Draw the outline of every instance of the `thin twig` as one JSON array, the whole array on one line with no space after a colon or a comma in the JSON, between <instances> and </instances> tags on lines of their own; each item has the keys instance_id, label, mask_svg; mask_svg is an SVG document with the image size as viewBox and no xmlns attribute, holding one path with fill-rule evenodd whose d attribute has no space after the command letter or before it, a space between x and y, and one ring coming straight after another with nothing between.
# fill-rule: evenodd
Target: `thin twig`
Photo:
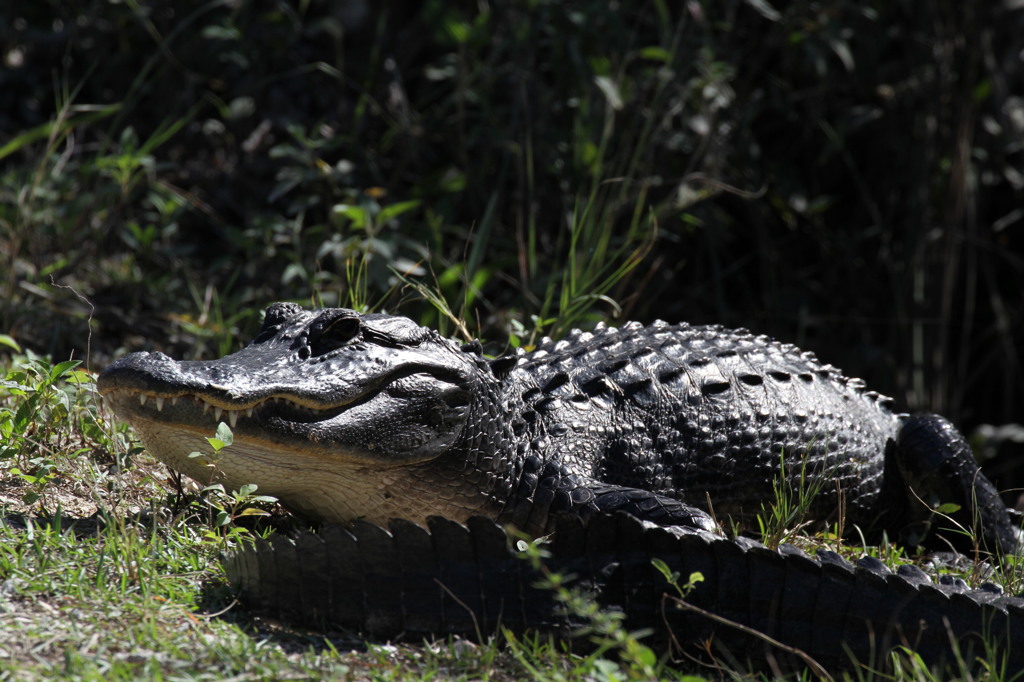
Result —
<instances>
[{"instance_id":1,"label":"thin twig","mask_svg":"<svg viewBox=\"0 0 1024 682\"><path fill-rule=\"evenodd\" d=\"M830 682L835 682L833 678L824 667L808 654L800 649L785 644L755 629L711 612L689 603L673 595L665 594L663 598L663 615L664 613L664 600L669 598L677 607L694 612L720 624L733 628L758 639L770 645L800 658L818 679Z\"/></svg>"}]
</instances>

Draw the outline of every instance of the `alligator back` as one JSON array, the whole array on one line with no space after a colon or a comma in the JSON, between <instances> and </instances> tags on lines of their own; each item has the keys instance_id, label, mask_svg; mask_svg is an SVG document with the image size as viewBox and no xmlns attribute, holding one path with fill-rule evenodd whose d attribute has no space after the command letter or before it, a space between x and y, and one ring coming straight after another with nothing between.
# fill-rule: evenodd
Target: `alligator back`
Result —
<instances>
[{"instance_id":1,"label":"alligator back","mask_svg":"<svg viewBox=\"0 0 1024 682\"><path fill-rule=\"evenodd\" d=\"M507 379L515 431L523 456L558 461L570 473L620 486L644 489L700 506L710 503L716 512L742 522L761 512L764 501L775 498L780 481L797 488L803 480L816 500L810 512L820 518L837 512L837 490L843 491L848 515L857 523L872 523L877 512L885 458L893 447L901 418L888 409L891 401L797 348L740 330L712 326L670 325L660 322L646 327L631 322L620 329L599 327L593 333L576 331L560 342L545 341L535 352L523 355Z\"/></svg>"}]
</instances>

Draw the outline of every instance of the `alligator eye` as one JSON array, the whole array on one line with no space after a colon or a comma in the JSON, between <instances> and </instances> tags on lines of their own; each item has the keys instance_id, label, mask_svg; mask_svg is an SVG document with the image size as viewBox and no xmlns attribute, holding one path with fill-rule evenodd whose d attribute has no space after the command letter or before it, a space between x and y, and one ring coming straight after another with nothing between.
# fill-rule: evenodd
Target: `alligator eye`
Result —
<instances>
[{"instance_id":1,"label":"alligator eye","mask_svg":"<svg viewBox=\"0 0 1024 682\"><path fill-rule=\"evenodd\" d=\"M349 317L340 317L329 324L323 332L323 336L329 336L336 341L346 342L354 338L359 333L360 327L360 323L357 318Z\"/></svg>"},{"instance_id":2,"label":"alligator eye","mask_svg":"<svg viewBox=\"0 0 1024 682\"><path fill-rule=\"evenodd\" d=\"M358 317L347 315L340 315L326 321L321 325L315 325L311 332L312 351L314 355L321 355L346 344L359 336L361 325Z\"/></svg>"},{"instance_id":3,"label":"alligator eye","mask_svg":"<svg viewBox=\"0 0 1024 682\"><path fill-rule=\"evenodd\" d=\"M473 354L482 357L483 351L483 347L479 340L474 340L464 344L459 348L463 352Z\"/></svg>"}]
</instances>

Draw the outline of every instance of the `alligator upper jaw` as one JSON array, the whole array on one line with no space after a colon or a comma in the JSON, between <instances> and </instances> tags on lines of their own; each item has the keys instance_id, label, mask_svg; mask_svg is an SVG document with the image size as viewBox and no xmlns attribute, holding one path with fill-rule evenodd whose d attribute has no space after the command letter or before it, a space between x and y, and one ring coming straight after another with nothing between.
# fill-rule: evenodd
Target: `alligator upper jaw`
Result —
<instances>
[{"instance_id":1,"label":"alligator upper jaw","mask_svg":"<svg viewBox=\"0 0 1024 682\"><path fill-rule=\"evenodd\" d=\"M103 392L104 400L119 417L133 426L150 452L176 470L201 480L205 477L196 475L190 453L208 451L206 438L215 437L220 423L226 423L232 430L234 446L223 451L220 456L246 461L252 448L267 452L292 453L296 456L330 463L334 466L372 463L376 466L387 466L388 461L357 447L349 448L317 435L329 431L334 420L344 419L344 410L360 401L322 408L312 408L286 396L274 396L230 407L201 395L192 393L161 393L128 388L112 388ZM190 435L197 445L187 449L169 445L167 439L152 442L144 435L158 428L163 432L175 431L181 435L181 443Z\"/></svg>"},{"instance_id":2,"label":"alligator upper jaw","mask_svg":"<svg viewBox=\"0 0 1024 682\"><path fill-rule=\"evenodd\" d=\"M242 445L260 448L265 451L292 451L341 466L401 467L431 460L443 454L458 440L468 417L472 396L472 389L446 375L417 367L371 377L360 386L349 384L349 390L335 392L331 402L320 403L305 395L267 387L261 391L266 395L243 398L211 383L196 389L184 382L151 381L149 387L132 375L109 373L101 377L99 390L115 413L141 433L159 424L163 433L174 431L199 437L213 436L222 421L232 428L238 457L245 455ZM143 438L144 445L158 458L181 471L179 463L193 451L184 450L170 437L150 444ZM235 456L226 449L227 457Z\"/></svg>"},{"instance_id":3,"label":"alligator upper jaw","mask_svg":"<svg viewBox=\"0 0 1024 682\"><path fill-rule=\"evenodd\" d=\"M237 403L213 399L196 393L182 392L177 393L148 391L125 387L114 387L103 391L103 396L118 414L130 422L137 419L174 423L181 428L196 431L208 431L223 420L233 429L239 425L240 421L251 426L257 414L263 424L274 417L298 423L309 423L328 420L337 416L354 401L325 406L312 406L307 402L302 402L290 396L280 395Z\"/></svg>"}]
</instances>

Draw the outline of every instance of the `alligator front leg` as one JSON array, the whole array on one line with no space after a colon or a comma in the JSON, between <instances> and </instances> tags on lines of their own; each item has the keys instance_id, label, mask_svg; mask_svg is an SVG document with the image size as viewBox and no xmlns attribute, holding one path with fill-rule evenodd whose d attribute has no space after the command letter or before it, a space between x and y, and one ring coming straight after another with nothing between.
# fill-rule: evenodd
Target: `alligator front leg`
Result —
<instances>
[{"instance_id":1,"label":"alligator front leg","mask_svg":"<svg viewBox=\"0 0 1024 682\"><path fill-rule=\"evenodd\" d=\"M721 534L721 530L707 512L672 498L639 489L599 483L595 483L590 489L594 495L594 505L599 512L625 511L641 519L663 526L682 526Z\"/></svg>"},{"instance_id":2,"label":"alligator front leg","mask_svg":"<svg viewBox=\"0 0 1024 682\"><path fill-rule=\"evenodd\" d=\"M519 488L513 497L517 502L503 511L499 518L500 522L513 524L528 533L539 535L553 530L556 520L566 514L586 520L595 514L624 511L640 519L662 526L680 526L722 535L722 531L709 514L702 510L672 498L641 489L606 483L568 472L560 464L549 462L541 467L535 463L532 471L529 463L521 478Z\"/></svg>"},{"instance_id":3,"label":"alligator front leg","mask_svg":"<svg viewBox=\"0 0 1024 682\"><path fill-rule=\"evenodd\" d=\"M938 532L940 538L962 551L972 551L976 541L982 550L997 554L1008 554L1021 551L1020 530L1012 522L994 486L981 472L964 437L949 421L937 415L918 415L903 419L894 453L895 463L905 484L906 504L902 528L898 529L902 541L912 545L920 544L927 534ZM934 512L937 507L951 503L959 508L945 516Z\"/></svg>"}]
</instances>

